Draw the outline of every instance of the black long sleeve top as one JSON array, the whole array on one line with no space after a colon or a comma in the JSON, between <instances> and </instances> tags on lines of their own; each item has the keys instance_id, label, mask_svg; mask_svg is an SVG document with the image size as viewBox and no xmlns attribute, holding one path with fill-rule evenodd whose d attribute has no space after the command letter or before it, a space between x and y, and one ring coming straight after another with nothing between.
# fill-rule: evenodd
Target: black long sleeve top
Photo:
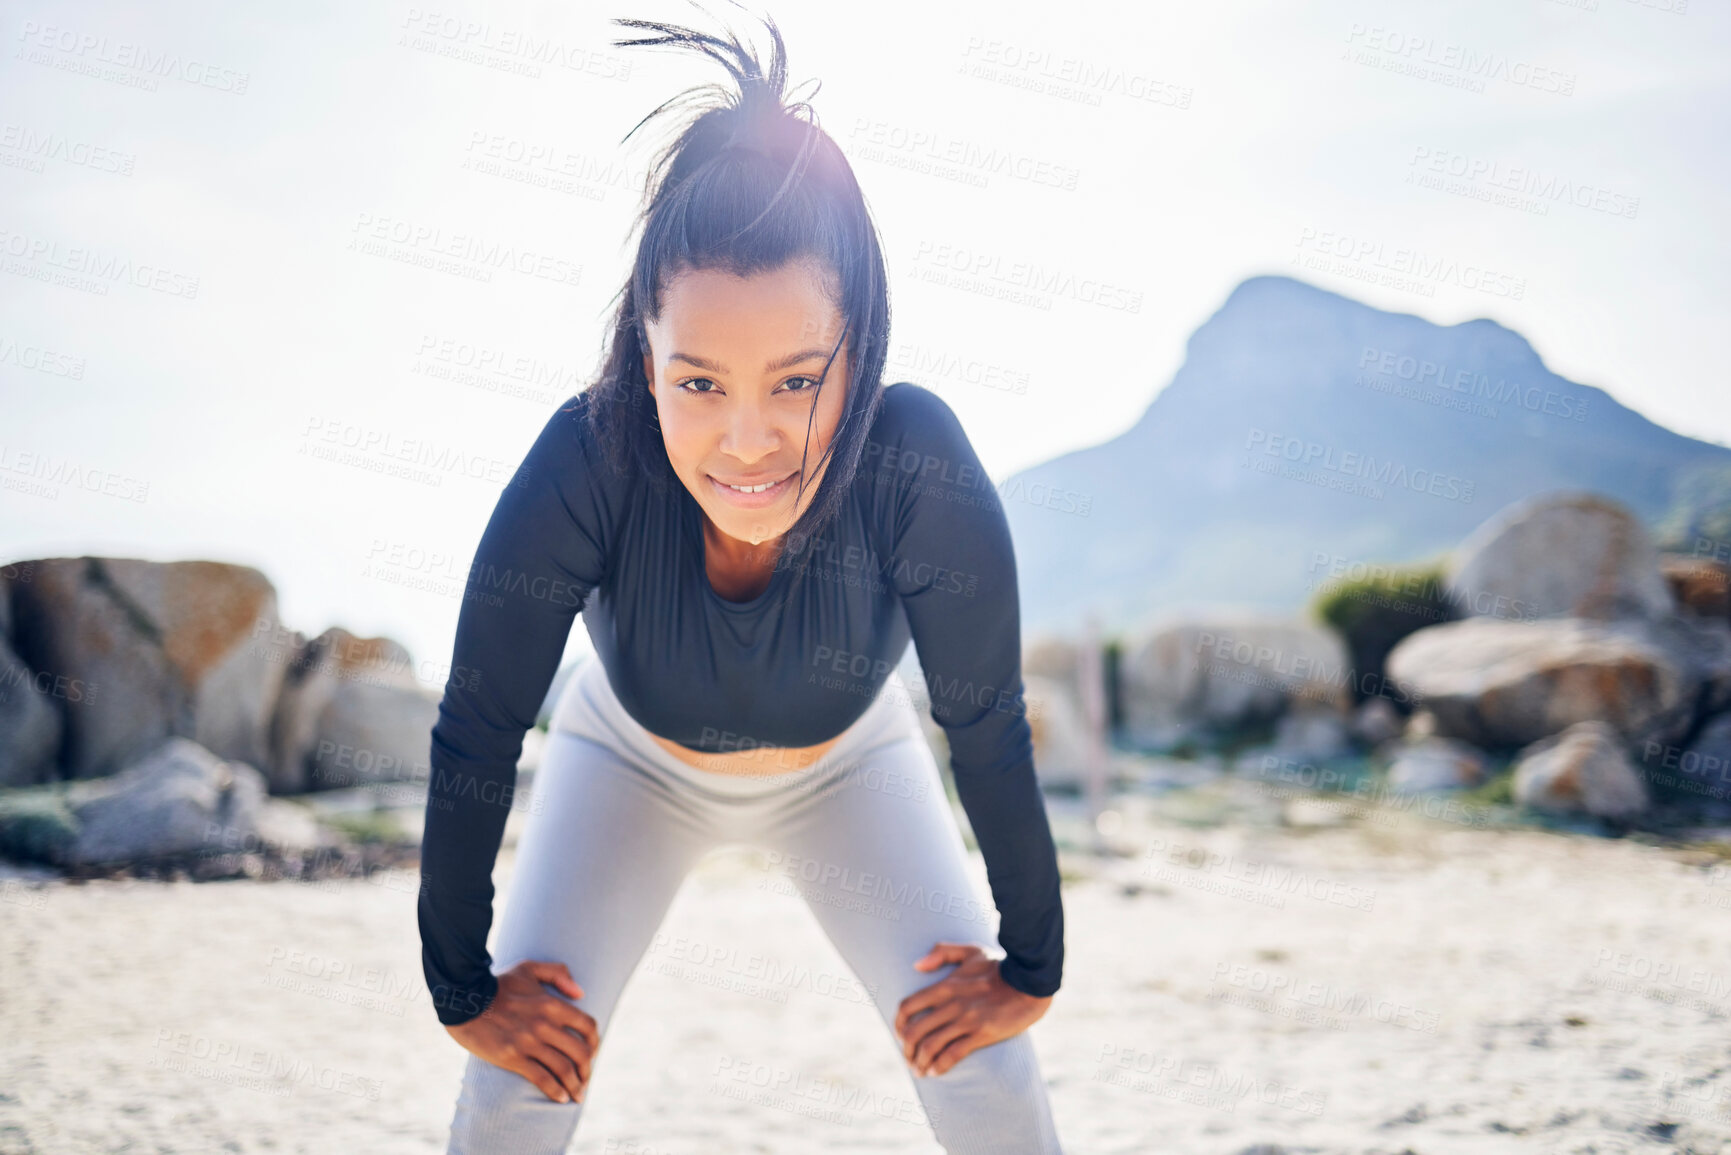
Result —
<instances>
[{"instance_id":1,"label":"black long sleeve top","mask_svg":"<svg viewBox=\"0 0 1731 1155\"><path fill-rule=\"evenodd\" d=\"M491 878L513 792L523 739L547 693L576 615L581 613L610 683L629 714L652 732L698 751L815 745L838 735L865 711L913 640L924 675L932 718L945 731L957 793L980 847L999 918L1000 974L1015 989L1044 998L1059 989L1063 956L1063 918L1056 853L1035 773L1031 733L1024 706L1016 564L1002 503L950 406L921 385L887 385L860 467L836 521L796 549L787 541L768 588L747 602L725 601L711 586L705 569L701 508L681 483L659 490L609 469L585 419L588 394L577 394L550 417L495 506L475 554L458 619L452 667L433 730L417 914L425 975L440 1021L452 1026L482 1014L498 988L486 944L494 895Z\"/></svg>"}]
</instances>

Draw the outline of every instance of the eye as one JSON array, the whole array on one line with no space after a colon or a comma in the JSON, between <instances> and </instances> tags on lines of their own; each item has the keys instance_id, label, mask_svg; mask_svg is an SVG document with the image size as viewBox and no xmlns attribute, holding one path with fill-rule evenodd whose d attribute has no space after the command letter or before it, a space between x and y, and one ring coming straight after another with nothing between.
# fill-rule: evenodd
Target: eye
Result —
<instances>
[{"instance_id":1,"label":"eye","mask_svg":"<svg viewBox=\"0 0 1731 1155\"><path fill-rule=\"evenodd\" d=\"M796 389L789 389L790 392L812 392L819 383L817 378L806 376L789 378L789 383L804 381L809 383L812 388Z\"/></svg>"},{"instance_id":2,"label":"eye","mask_svg":"<svg viewBox=\"0 0 1731 1155\"><path fill-rule=\"evenodd\" d=\"M703 389L690 388L695 383L706 383L713 386L715 383L709 378L696 378L678 382L677 387L684 391L695 393L714 393L719 392L719 388Z\"/></svg>"}]
</instances>

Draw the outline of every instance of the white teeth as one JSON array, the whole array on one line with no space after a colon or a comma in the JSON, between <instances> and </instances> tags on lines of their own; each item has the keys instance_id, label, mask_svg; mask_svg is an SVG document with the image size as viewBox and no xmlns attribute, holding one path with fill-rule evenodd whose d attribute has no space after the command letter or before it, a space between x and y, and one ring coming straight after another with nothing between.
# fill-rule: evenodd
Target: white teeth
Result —
<instances>
[{"instance_id":1,"label":"white teeth","mask_svg":"<svg viewBox=\"0 0 1731 1155\"><path fill-rule=\"evenodd\" d=\"M757 493L762 492L780 483L774 482L748 487L735 486L727 483L721 483L741 493Z\"/></svg>"}]
</instances>

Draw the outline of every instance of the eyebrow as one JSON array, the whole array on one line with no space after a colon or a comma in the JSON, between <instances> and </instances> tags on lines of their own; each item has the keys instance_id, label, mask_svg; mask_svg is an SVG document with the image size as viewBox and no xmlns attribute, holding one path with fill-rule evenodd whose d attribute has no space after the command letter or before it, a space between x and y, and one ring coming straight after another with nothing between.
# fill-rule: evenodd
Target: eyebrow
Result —
<instances>
[{"instance_id":1,"label":"eyebrow","mask_svg":"<svg viewBox=\"0 0 1731 1155\"><path fill-rule=\"evenodd\" d=\"M765 365L764 372L773 372L792 367L814 358L828 359L830 350L822 348L815 348L797 352L772 361ZM726 375L729 371L719 363L696 355L676 351L668 357L669 362L682 361L695 367L710 372Z\"/></svg>"}]
</instances>

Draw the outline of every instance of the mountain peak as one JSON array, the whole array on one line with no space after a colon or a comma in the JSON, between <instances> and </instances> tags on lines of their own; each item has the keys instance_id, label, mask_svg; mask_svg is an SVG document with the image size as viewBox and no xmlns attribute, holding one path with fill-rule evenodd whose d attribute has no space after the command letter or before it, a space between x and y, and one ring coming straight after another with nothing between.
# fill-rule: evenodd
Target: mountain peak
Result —
<instances>
[{"instance_id":1,"label":"mountain peak","mask_svg":"<svg viewBox=\"0 0 1731 1155\"><path fill-rule=\"evenodd\" d=\"M1537 360L1537 353L1523 335L1486 316L1448 326L1438 325L1417 314L1379 309L1347 295L1283 274L1260 274L1246 278L1237 285L1207 324L1223 321L1230 324L1255 323L1273 315L1289 326L1297 318L1320 315L1349 316L1378 325L1390 317L1415 322L1433 329L1458 333L1478 343L1507 342L1497 351L1504 356L1520 356Z\"/></svg>"},{"instance_id":2,"label":"mountain peak","mask_svg":"<svg viewBox=\"0 0 1731 1155\"><path fill-rule=\"evenodd\" d=\"M1274 358L1295 366L1325 362L1338 365L1342 356L1378 356L1385 351L1421 356L1444 349L1467 357L1475 367L1495 366L1536 381L1554 379L1533 346L1519 333L1485 316L1451 325L1439 325L1419 315L1380 309L1337 292L1285 275L1267 274L1250 277L1238 284L1217 311L1193 333L1186 344L1186 361L1169 387L1155 399L1180 396L1201 377L1214 378L1213 368L1260 357Z\"/></svg>"},{"instance_id":3,"label":"mountain peak","mask_svg":"<svg viewBox=\"0 0 1731 1155\"><path fill-rule=\"evenodd\" d=\"M1649 519L1670 508L1673 488L1687 469L1731 462L1731 453L1657 427L1601 390L1553 374L1524 336L1487 317L1443 326L1414 314L1386 311L1287 275L1246 278L1189 340L1184 363L1134 426L1102 445L1071 452L1008 479L1014 492L1071 492L1090 497L1088 517L1063 517L1025 503L1008 506L1029 625L1054 622L1089 605L1117 620L1207 597L1290 611L1313 592L1319 566L1419 559L1453 546L1491 512L1535 493L1562 488L1602 493Z\"/></svg>"}]
</instances>

